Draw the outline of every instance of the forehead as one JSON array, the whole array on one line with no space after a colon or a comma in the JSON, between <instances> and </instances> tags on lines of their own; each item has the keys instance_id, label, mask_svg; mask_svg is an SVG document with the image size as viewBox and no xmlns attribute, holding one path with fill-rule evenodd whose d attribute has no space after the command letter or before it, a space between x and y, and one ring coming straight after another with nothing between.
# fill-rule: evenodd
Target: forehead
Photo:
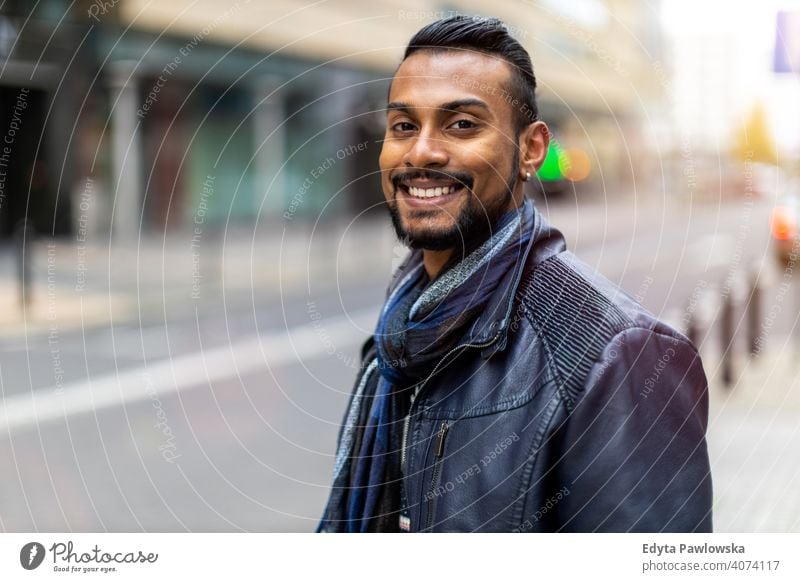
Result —
<instances>
[{"instance_id":1,"label":"forehead","mask_svg":"<svg viewBox=\"0 0 800 582\"><path fill-rule=\"evenodd\" d=\"M499 108L508 97L511 77L511 65L499 57L478 52L463 50L452 50L440 51L422 50L413 54L400 65L393 79L388 100L406 102L416 106L432 106L462 98L477 98L483 100L492 108Z\"/></svg>"}]
</instances>

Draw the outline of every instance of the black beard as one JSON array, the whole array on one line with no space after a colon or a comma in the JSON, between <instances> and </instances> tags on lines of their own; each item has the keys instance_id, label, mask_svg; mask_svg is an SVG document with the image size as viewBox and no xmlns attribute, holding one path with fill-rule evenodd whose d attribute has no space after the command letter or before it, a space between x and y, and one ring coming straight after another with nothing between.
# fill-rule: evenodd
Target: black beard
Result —
<instances>
[{"instance_id":1,"label":"black beard","mask_svg":"<svg viewBox=\"0 0 800 582\"><path fill-rule=\"evenodd\" d=\"M511 175L507 181L508 188L495 198L496 202L490 206L482 204L472 193L466 192L468 199L455 218L455 224L449 229L436 231L410 232L403 227L396 199L387 203L392 222L398 239L407 246L413 249L438 250L461 249L462 253L473 248L489 238L493 232L496 225L505 212L510 208L516 183L519 160L519 152L515 149Z\"/></svg>"},{"instance_id":2,"label":"black beard","mask_svg":"<svg viewBox=\"0 0 800 582\"><path fill-rule=\"evenodd\" d=\"M413 249L421 249L438 251L458 248L465 250L483 242L491 235L494 227L509 207L513 196L507 191L498 198L497 204L491 206L485 206L479 202L477 198L470 194L467 203L463 206L452 227L445 230L414 232L410 232L403 227L396 201L391 201L388 206L392 222L398 239L407 246Z\"/></svg>"}]
</instances>

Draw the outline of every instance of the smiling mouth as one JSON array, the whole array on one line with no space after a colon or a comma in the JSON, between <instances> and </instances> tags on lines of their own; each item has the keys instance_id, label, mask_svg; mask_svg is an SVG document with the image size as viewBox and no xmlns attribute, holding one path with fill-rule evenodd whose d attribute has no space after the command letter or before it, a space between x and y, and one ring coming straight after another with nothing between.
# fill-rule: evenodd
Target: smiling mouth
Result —
<instances>
[{"instance_id":1,"label":"smiling mouth","mask_svg":"<svg viewBox=\"0 0 800 582\"><path fill-rule=\"evenodd\" d=\"M406 199L413 201L437 203L441 202L458 194L464 190L463 185L455 183L448 186L439 186L426 188L411 186L404 184L398 186L399 191L404 194Z\"/></svg>"}]
</instances>

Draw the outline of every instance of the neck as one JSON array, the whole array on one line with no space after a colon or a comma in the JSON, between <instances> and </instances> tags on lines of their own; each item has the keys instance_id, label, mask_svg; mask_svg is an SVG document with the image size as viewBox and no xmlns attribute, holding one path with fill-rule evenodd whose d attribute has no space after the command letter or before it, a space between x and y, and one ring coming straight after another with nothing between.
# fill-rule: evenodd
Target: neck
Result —
<instances>
[{"instance_id":1,"label":"neck","mask_svg":"<svg viewBox=\"0 0 800 582\"><path fill-rule=\"evenodd\" d=\"M441 250L429 250L425 249L423 252L423 264L430 281L435 278L450 258L453 252L453 249Z\"/></svg>"},{"instance_id":2,"label":"neck","mask_svg":"<svg viewBox=\"0 0 800 582\"><path fill-rule=\"evenodd\" d=\"M446 263L450 260L455 249L437 250L433 250L423 249L423 264L429 280L433 279L439 274ZM525 197L521 185L518 184L506 212L513 209L518 208L524 203Z\"/></svg>"}]
</instances>

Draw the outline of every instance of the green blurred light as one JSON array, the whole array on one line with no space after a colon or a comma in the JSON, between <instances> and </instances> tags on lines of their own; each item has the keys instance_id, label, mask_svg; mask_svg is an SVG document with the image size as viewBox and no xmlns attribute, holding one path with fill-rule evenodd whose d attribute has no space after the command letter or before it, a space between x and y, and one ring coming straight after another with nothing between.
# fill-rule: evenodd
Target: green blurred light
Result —
<instances>
[{"instance_id":1,"label":"green blurred light","mask_svg":"<svg viewBox=\"0 0 800 582\"><path fill-rule=\"evenodd\" d=\"M565 152L556 142L550 142L547 154L543 163L538 172L539 178L543 181L555 181L565 179L561 168L569 167L569 161Z\"/></svg>"}]
</instances>

